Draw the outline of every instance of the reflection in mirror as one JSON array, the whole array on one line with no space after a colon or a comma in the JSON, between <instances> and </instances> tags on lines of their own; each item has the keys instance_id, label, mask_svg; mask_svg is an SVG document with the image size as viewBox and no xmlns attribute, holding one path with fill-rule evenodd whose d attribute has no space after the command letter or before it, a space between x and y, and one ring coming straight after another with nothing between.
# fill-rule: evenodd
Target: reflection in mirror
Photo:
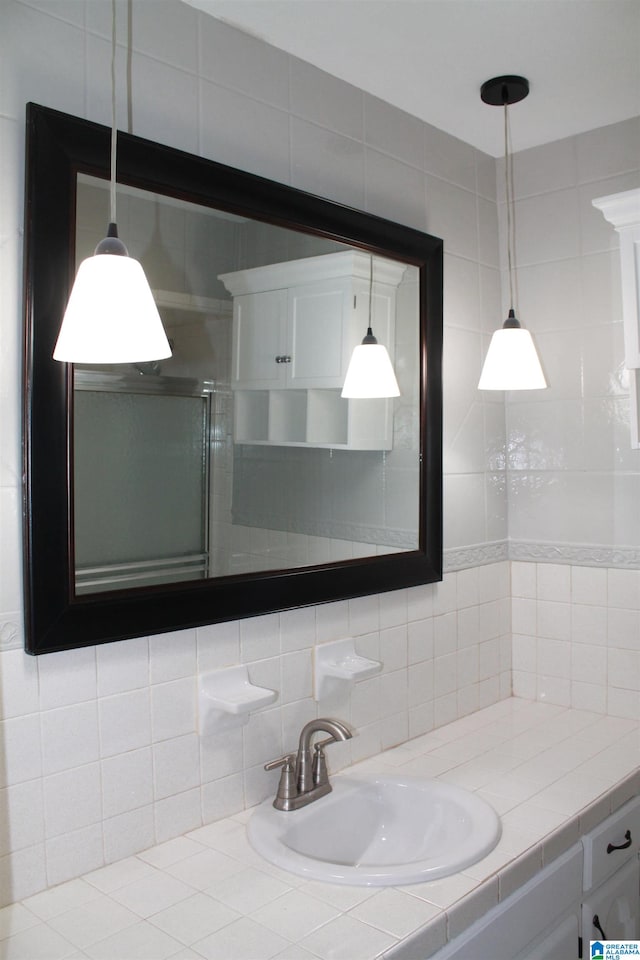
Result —
<instances>
[{"instance_id":1,"label":"reflection in mirror","mask_svg":"<svg viewBox=\"0 0 640 960\"><path fill-rule=\"evenodd\" d=\"M74 366L73 418L75 589L77 595L272 570L280 570L419 549L420 419L419 273L415 266L366 253L343 243L130 187L118 186L119 221L131 255L143 261L173 350L171 358L146 364ZM369 326L369 270L373 270L371 314L377 338L389 348L402 394L397 399L347 400L339 396L351 353ZM104 180L81 173L77 176L76 263L90 255L108 211L108 185Z\"/></svg>"},{"instance_id":2,"label":"reflection in mirror","mask_svg":"<svg viewBox=\"0 0 640 960\"><path fill-rule=\"evenodd\" d=\"M52 355L78 259L91 253L105 226L111 133L109 128L31 103L27 107L25 254L24 507L26 652L36 654L167 632L402 589L442 577L442 241L416 230L201 157L120 132L118 138L119 219L131 253L143 262L175 351L161 364L78 367L55 362ZM402 396L393 400L342 400L341 388L352 348L363 339L370 313L378 339L391 349Z\"/></svg>"}]
</instances>

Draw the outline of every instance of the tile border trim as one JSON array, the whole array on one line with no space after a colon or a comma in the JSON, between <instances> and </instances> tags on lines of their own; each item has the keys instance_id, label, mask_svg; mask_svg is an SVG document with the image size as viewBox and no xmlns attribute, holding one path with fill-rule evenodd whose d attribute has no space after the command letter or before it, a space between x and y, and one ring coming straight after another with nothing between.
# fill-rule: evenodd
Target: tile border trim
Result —
<instances>
[{"instance_id":1,"label":"tile border trim","mask_svg":"<svg viewBox=\"0 0 640 960\"><path fill-rule=\"evenodd\" d=\"M555 542L515 541L509 540L508 558L513 561L545 562L588 566L602 568L607 567L627 569L640 569L640 548L636 547L612 546Z\"/></svg>"},{"instance_id":2,"label":"tile border trim","mask_svg":"<svg viewBox=\"0 0 640 960\"><path fill-rule=\"evenodd\" d=\"M601 568L640 569L640 547L633 547L539 541L503 540L446 549L444 553L444 572L451 572L508 560L517 561L579 565Z\"/></svg>"}]
</instances>

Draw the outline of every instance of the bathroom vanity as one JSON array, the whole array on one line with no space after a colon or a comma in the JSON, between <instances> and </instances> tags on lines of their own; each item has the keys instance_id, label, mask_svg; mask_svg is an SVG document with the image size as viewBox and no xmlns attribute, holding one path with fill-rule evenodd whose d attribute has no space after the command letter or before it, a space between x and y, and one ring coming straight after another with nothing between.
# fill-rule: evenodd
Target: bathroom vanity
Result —
<instances>
[{"instance_id":1,"label":"bathroom vanity","mask_svg":"<svg viewBox=\"0 0 640 960\"><path fill-rule=\"evenodd\" d=\"M590 940L635 940L640 934L640 797L635 797L584 836L564 854L552 862L531 880L437 953L437 960L482 960L486 957L508 960L571 960L589 956Z\"/></svg>"},{"instance_id":2,"label":"bathroom vanity","mask_svg":"<svg viewBox=\"0 0 640 960\"><path fill-rule=\"evenodd\" d=\"M144 896L146 918L131 927L126 955L131 960L161 955L131 946L131 939L157 938L167 916L180 917L179 942L168 944L179 956L181 943L190 955L206 957L251 957L255 960L311 956L331 960L579 960L580 936L585 959L589 954L589 941L602 928L609 938L633 938L638 914L638 838L640 834L640 722L510 698L337 772L339 747L334 745L332 783L351 776L427 776L471 790L492 804L503 822L500 843L481 860L438 880L387 887L368 887L322 883L278 869L259 856L248 842L247 825L255 810L245 810L73 881L74 903L80 891L91 901L99 897L103 914L117 918L118 909L139 907L137 897ZM26 900L19 908L34 926L30 936L58 936L64 918L39 921ZM168 911L150 903L165 900L178 883L177 900ZM275 797L279 773L276 769L264 792ZM111 939L119 935L105 920L99 936ZM39 894L58 902L65 889ZM68 922L64 928L71 944L79 945ZM357 732L345 748L358 749Z\"/></svg>"},{"instance_id":3,"label":"bathroom vanity","mask_svg":"<svg viewBox=\"0 0 640 960\"><path fill-rule=\"evenodd\" d=\"M352 908L349 896L344 914L389 935L386 947L371 950L366 959L415 960L575 960L588 955L590 939L603 939L601 928L609 938L630 939L639 935L640 774L637 768L640 742L639 723L511 698L357 765L347 772L424 774L429 768L443 780L473 789L495 805L501 815L503 832L498 846L484 859L443 880L375 890L369 898ZM330 924L300 941L300 946L312 950L327 939ZM354 888L338 887L334 903L340 903L340 891ZM417 921L422 903L424 922ZM345 948L335 956L351 956Z\"/></svg>"}]
</instances>

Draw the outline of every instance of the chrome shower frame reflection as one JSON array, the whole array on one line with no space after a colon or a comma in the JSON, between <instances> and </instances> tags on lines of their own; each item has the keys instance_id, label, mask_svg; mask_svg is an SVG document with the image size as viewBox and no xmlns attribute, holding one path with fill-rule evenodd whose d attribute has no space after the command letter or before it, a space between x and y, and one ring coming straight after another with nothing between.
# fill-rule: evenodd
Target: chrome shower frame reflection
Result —
<instances>
[{"instance_id":1,"label":"chrome shower frame reflection","mask_svg":"<svg viewBox=\"0 0 640 960\"><path fill-rule=\"evenodd\" d=\"M200 579L210 576L210 514L215 390L214 382L184 378L159 376L159 363L134 364L123 373L74 368L74 420L77 420L77 405L84 393L104 394L122 397L160 397L168 401L179 398L200 401L201 443L199 450L199 481L201 486L199 534L200 548L175 553L168 548L162 555L127 561L122 559L101 563L79 561L78 524L74 524L76 561L75 588L78 596L111 590ZM130 552L129 538L136 535L136 501L126 506L134 528L121 532L126 538L111 543L111 550ZM79 489L78 467L82 451L76 429L74 435L74 461L76 472L74 480L74 506L77 514ZM101 482L109 484L113 474L118 475L122 468L122 456L117 463L109 462L101 468ZM143 498L148 495L145 488L137 492ZM144 530L137 527L137 535L144 538ZM171 465L163 459L162 467ZM82 532L85 539L92 533ZM167 510L171 510L172 504L167 502ZM144 508L138 499L137 507ZM125 436L124 443L130 447ZM99 505L94 511L103 509ZM163 456L164 446L159 455Z\"/></svg>"}]
</instances>

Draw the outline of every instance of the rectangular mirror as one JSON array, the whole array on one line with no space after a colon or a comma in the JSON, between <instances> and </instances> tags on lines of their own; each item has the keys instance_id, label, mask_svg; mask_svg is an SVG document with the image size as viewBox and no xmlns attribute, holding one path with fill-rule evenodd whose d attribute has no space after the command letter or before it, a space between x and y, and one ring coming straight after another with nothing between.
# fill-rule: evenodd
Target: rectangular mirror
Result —
<instances>
[{"instance_id":1,"label":"rectangular mirror","mask_svg":"<svg viewBox=\"0 0 640 960\"><path fill-rule=\"evenodd\" d=\"M75 269L104 235L108 216L109 129L30 104L28 110L26 239L25 524L27 651L38 653L232 619L428 582L441 578L441 417L442 243L428 235L166 147L123 134L118 138L118 224L130 254L143 263L173 348L169 360L144 364L72 366L54 362L51 355ZM389 347L401 391L399 398L348 400L340 396L350 354L372 323L379 340Z\"/></svg>"}]
</instances>

